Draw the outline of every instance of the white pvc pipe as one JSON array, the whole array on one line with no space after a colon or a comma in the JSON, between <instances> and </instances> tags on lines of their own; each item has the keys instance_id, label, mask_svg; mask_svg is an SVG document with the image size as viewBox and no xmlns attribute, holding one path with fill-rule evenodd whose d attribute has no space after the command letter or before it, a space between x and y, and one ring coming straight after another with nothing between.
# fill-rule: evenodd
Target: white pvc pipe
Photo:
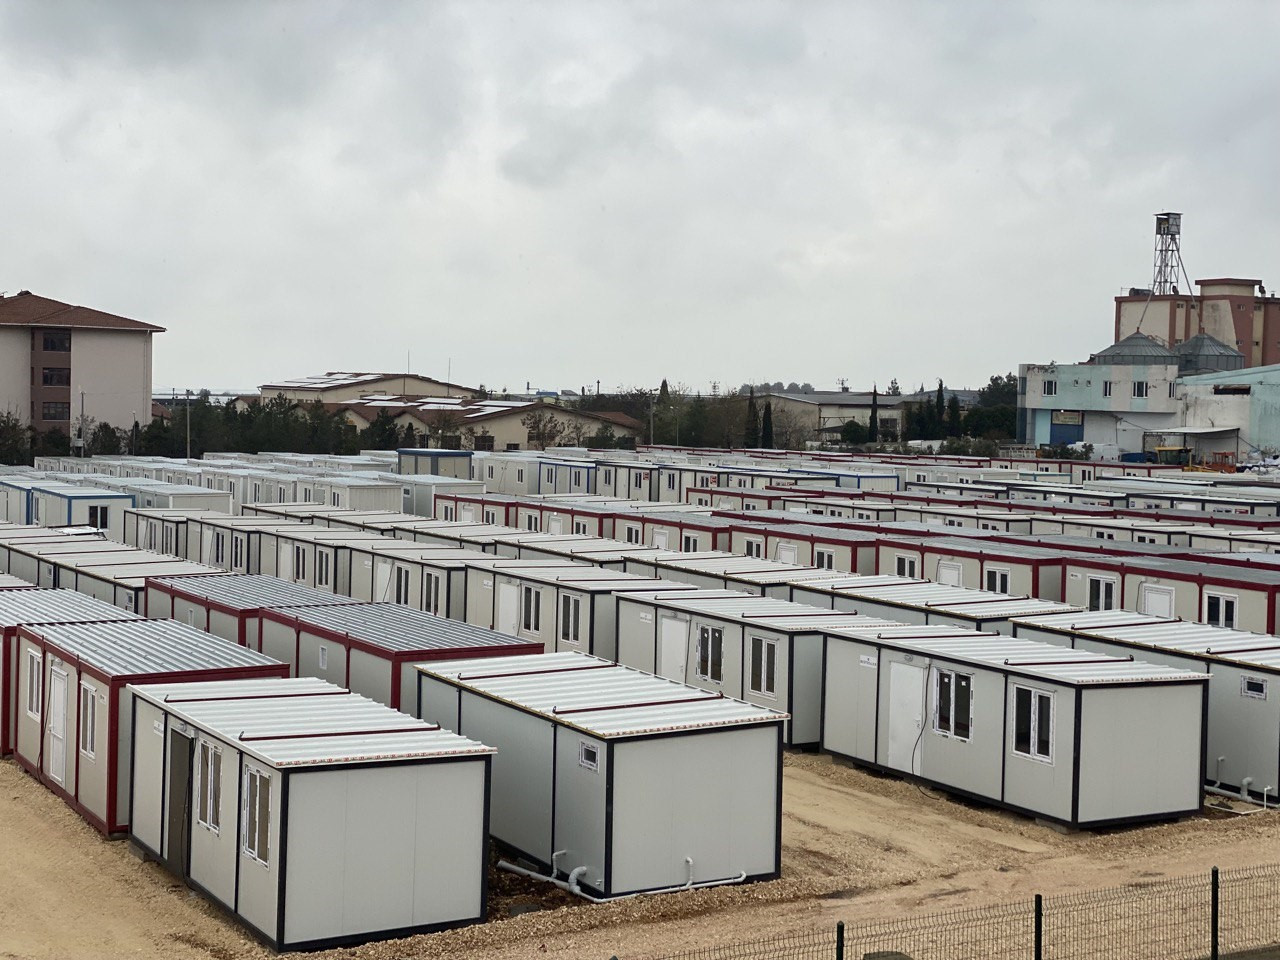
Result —
<instances>
[{"instance_id":1,"label":"white pvc pipe","mask_svg":"<svg viewBox=\"0 0 1280 960\"><path fill-rule=\"evenodd\" d=\"M738 884L744 882L747 875L745 871L735 877L722 880L705 881L698 883L693 883L693 859L686 857L689 873L689 880L683 885L620 895L607 898L596 898L583 891L577 881L589 868L585 866L579 866L571 872L567 881L524 868L504 860L498 862L497 867L502 870L533 879L551 883L557 887L593 903L605 903L647 895L655 895L713 886Z\"/></svg>"}]
</instances>

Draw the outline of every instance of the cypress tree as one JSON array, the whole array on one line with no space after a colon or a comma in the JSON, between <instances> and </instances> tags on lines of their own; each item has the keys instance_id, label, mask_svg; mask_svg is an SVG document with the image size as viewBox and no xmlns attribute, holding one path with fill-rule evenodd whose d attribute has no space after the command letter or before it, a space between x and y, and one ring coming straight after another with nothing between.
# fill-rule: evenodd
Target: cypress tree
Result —
<instances>
[{"instance_id":1,"label":"cypress tree","mask_svg":"<svg viewBox=\"0 0 1280 960\"><path fill-rule=\"evenodd\" d=\"M771 401L767 400L764 409L762 417L761 436L761 445L765 448L771 449L775 447L771 405Z\"/></svg>"},{"instance_id":2,"label":"cypress tree","mask_svg":"<svg viewBox=\"0 0 1280 960\"><path fill-rule=\"evenodd\" d=\"M747 448L758 448L760 444L760 424L759 415L753 387L749 393L743 437L743 445Z\"/></svg>"},{"instance_id":3,"label":"cypress tree","mask_svg":"<svg viewBox=\"0 0 1280 960\"><path fill-rule=\"evenodd\" d=\"M868 442L873 443L878 442L878 392L875 386L873 385L871 404L868 427Z\"/></svg>"}]
</instances>

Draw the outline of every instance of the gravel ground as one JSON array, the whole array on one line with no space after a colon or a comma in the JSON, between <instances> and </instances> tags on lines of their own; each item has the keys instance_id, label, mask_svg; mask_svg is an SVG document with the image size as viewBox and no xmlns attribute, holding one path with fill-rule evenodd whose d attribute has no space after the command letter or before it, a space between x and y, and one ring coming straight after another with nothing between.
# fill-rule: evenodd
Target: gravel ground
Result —
<instances>
[{"instance_id":1,"label":"gravel ground","mask_svg":"<svg viewBox=\"0 0 1280 960\"><path fill-rule=\"evenodd\" d=\"M1097 833L1063 833L1019 816L955 801L914 785L834 764L826 757L788 754L785 761L784 876L779 881L592 905L503 872L491 874L491 923L453 931L314 955L325 960L464 957L503 960L547 954L566 960L643 960L699 946L737 942L848 921L892 917L1111 886L1204 872L1214 864L1237 867L1280 861L1280 819L1268 812L1239 817L1209 815L1178 823ZM45 958L117 957L234 959L271 956L227 918L153 865L136 860L124 843L106 843L59 800L9 762L0 763L0 846L5 856L7 880L0 888L0 957Z\"/></svg>"}]
</instances>

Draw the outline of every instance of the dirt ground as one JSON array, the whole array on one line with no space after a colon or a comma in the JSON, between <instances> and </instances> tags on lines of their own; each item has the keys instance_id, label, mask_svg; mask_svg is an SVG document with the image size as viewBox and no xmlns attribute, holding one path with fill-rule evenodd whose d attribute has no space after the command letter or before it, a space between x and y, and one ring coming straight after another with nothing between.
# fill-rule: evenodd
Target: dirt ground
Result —
<instances>
[{"instance_id":1,"label":"dirt ground","mask_svg":"<svg viewBox=\"0 0 1280 960\"><path fill-rule=\"evenodd\" d=\"M976 905L1203 873L1213 864L1236 867L1280 862L1280 815L1265 812L1241 817L1210 815L1179 823L1098 833L1061 833L1022 817L961 803L916 786L834 764L824 756L788 755L785 768L784 875L780 881L591 905L506 874L494 874L492 922L455 931L317 954L323 960L460 957L489 960L552 956L566 960L643 960L702 946L743 941L847 921L896 917ZM0 763L0 851L5 869L0 891L0 958L211 958L228 960L272 955L221 913L156 867L132 856L126 843L106 843L67 807L10 762ZM511 907L541 909L508 918Z\"/></svg>"}]
</instances>

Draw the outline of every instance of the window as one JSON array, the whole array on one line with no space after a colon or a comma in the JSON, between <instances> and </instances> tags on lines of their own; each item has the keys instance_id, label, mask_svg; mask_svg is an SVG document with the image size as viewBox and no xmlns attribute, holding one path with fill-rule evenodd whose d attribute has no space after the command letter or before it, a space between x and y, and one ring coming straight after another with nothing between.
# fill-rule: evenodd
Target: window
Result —
<instances>
[{"instance_id":1,"label":"window","mask_svg":"<svg viewBox=\"0 0 1280 960\"><path fill-rule=\"evenodd\" d=\"M1108 398L1112 396L1112 382L1108 380L1102 382L1102 389L1103 397Z\"/></svg>"},{"instance_id":2,"label":"window","mask_svg":"<svg viewBox=\"0 0 1280 960\"><path fill-rule=\"evenodd\" d=\"M1114 540L1116 535L1112 532L1101 530L1096 530L1094 535L1096 539L1110 540Z\"/></svg>"},{"instance_id":3,"label":"window","mask_svg":"<svg viewBox=\"0 0 1280 960\"><path fill-rule=\"evenodd\" d=\"M972 712L971 691L972 677L968 675L940 669L935 671L935 696L934 729L939 734L961 740L969 740L971 733L971 716Z\"/></svg>"},{"instance_id":4,"label":"window","mask_svg":"<svg viewBox=\"0 0 1280 960\"><path fill-rule=\"evenodd\" d=\"M244 541L240 538L232 536L232 567L237 570L243 568L244 564ZM171 552L168 545L168 530L166 530L166 552Z\"/></svg>"},{"instance_id":5,"label":"window","mask_svg":"<svg viewBox=\"0 0 1280 960\"><path fill-rule=\"evenodd\" d=\"M1134 381L1132 385L1132 396L1139 399L1148 397L1148 381Z\"/></svg>"},{"instance_id":6,"label":"window","mask_svg":"<svg viewBox=\"0 0 1280 960\"><path fill-rule=\"evenodd\" d=\"M1158 542L1158 538L1152 535L1137 533L1139 534L1135 534L1135 542L1140 543L1155 544Z\"/></svg>"},{"instance_id":7,"label":"window","mask_svg":"<svg viewBox=\"0 0 1280 960\"><path fill-rule=\"evenodd\" d=\"M546 482L549 484L553 483L554 479L554 472L553 468L548 468L546 471Z\"/></svg>"},{"instance_id":8,"label":"window","mask_svg":"<svg viewBox=\"0 0 1280 960\"><path fill-rule=\"evenodd\" d=\"M834 569L834 559L835 553L833 549L815 548L814 553L814 566L821 569Z\"/></svg>"},{"instance_id":9,"label":"window","mask_svg":"<svg viewBox=\"0 0 1280 960\"><path fill-rule=\"evenodd\" d=\"M598 746L584 742L580 742L579 762L582 767L589 770L594 771L598 770L599 752Z\"/></svg>"},{"instance_id":10,"label":"window","mask_svg":"<svg viewBox=\"0 0 1280 960\"><path fill-rule=\"evenodd\" d=\"M1014 753L1023 756L1051 763L1053 758L1052 746L1053 706L1053 694L1015 685L1014 724Z\"/></svg>"},{"instance_id":11,"label":"window","mask_svg":"<svg viewBox=\"0 0 1280 960\"><path fill-rule=\"evenodd\" d=\"M52 367L47 367L42 369L42 384L46 386L69 386L71 381L70 378L71 373L70 368Z\"/></svg>"},{"instance_id":12,"label":"window","mask_svg":"<svg viewBox=\"0 0 1280 960\"><path fill-rule=\"evenodd\" d=\"M763 539L748 538L744 540L744 555L750 557L761 558L763 554Z\"/></svg>"},{"instance_id":13,"label":"window","mask_svg":"<svg viewBox=\"0 0 1280 960\"><path fill-rule=\"evenodd\" d=\"M194 789L196 794L197 814L197 823L217 833L220 829L220 815L222 760L220 748L204 740L199 741Z\"/></svg>"},{"instance_id":14,"label":"window","mask_svg":"<svg viewBox=\"0 0 1280 960\"><path fill-rule=\"evenodd\" d=\"M524 473L524 468L517 468L516 475L516 480L518 484L524 483L525 477Z\"/></svg>"},{"instance_id":15,"label":"window","mask_svg":"<svg viewBox=\"0 0 1280 960\"><path fill-rule=\"evenodd\" d=\"M278 497L277 502L283 503L286 502L285 486L278 486Z\"/></svg>"},{"instance_id":16,"label":"window","mask_svg":"<svg viewBox=\"0 0 1280 960\"><path fill-rule=\"evenodd\" d=\"M42 405L42 419L46 421L70 421L71 408L69 403L55 402L44 402Z\"/></svg>"},{"instance_id":17,"label":"window","mask_svg":"<svg viewBox=\"0 0 1280 960\"><path fill-rule=\"evenodd\" d=\"M528 514L526 517L526 528L530 531L537 532L539 528L539 517L535 514Z\"/></svg>"},{"instance_id":18,"label":"window","mask_svg":"<svg viewBox=\"0 0 1280 960\"><path fill-rule=\"evenodd\" d=\"M585 536L589 535L587 520L573 520L573 531L575 535L580 535Z\"/></svg>"},{"instance_id":19,"label":"window","mask_svg":"<svg viewBox=\"0 0 1280 960\"><path fill-rule=\"evenodd\" d=\"M424 578L425 589L424 608L427 612L439 615L441 610L440 599L440 589L441 577L435 574L425 573Z\"/></svg>"},{"instance_id":20,"label":"window","mask_svg":"<svg viewBox=\"0 0 1280 960\"><path fill-rule=\"evenodd\" d=\"M89 684L81 683L80 688L80 703L79 722L80 726L79 745L81 753L90 759L94 759L96 744L96 713L97 701L95 688Z\"/></svg>"},{"instance_id":21,"label":"window","mask_svg":"<svg viewBox=\"0 0 1280 960\"><path fill-rule=\"evenodd\" d=\"M1248 676L1243 676L1241 682L1241 695L1248 698L1266 700L1267 698L1267 680L1263 678Z\"/></svg>"},{"instance_id":22,"label":"window","mask_svg":"<svg viewBox=\"0 0 1280 960\"><path fill-rule=\"evenodd\" d=\"M668 472L666 476L666 486L669 491L674 491L676 487L676 475L672 472Z\"/></svg>"},{"instance_id":23,"label":"window","mask_svg":"<svg viewBox=\"0 0 1280 960\"><path fill-rule=\"evenodd\" d=\"M1211 593L1205 593L1205 622L1210 625L1228 629L1235 629L1237 621L1237 600L1235 596Z\"/></svg>"},{"instance_id":24,"label":"window","mask_svg":"<svg viewBox=\"0 0 1280 960\"><path fill-rule=\"evenodd\" d=\"M334 507L341 507L340 498L340 492L335 491L331 493L331 505Z\"/></svg>"},{"instance_id":25,"label":"window","mask_svg":"<svg viewBox=\"0 0 1280 960\"><path fill-rule=\"evenodd\" d=\"M316 576L316 586L321 587L330 586L331 556L325 551L318 551L317 555Z\"/></svg>"},{"instance_id":26,"label":"window","mask_svg":"<svg viewBox=\"0 0 1280 960\"><path fill-rule=\"evenodd\" d=\"M988 591L1007 594L1009 592L1010 580L1010 572L1006 570L993 568L989 568L986 572L986 588Z\"/></svg>"},{"instance_id":27,"label":"window","mask_svg":"<svg viewBox=\"0 0 1280 960\"><path fill-rule=\"evenodd\" d=\"M1089 577L1088 588L1088 610L1093 611L1111 610L1115 608L1115 591L1116 581L1108 578L1094 577Z\"/></svg>"},{"instance_id":28,"label":"window","mask_svg":"<svg viewBox=\"0 0 1280 960\"><path fill-rule=\"evenodd\" d=\"M580 638L580 611L581 603L580 598L565 595L561 600L560 640L567 642L577 644Z\"/></svg>"},{"instance_id":29,"label":"window","mask_svg":"<svg viewBox=\"0 0 1280 960\"><path fill-rule=\"evenodd\" d=\"M580 487L582 484L582 471L577 469L571 470L571 484L575 487Z\"/></svg>"},{"instance_id":30,"label":"window","mask_svg":"<svg viewBox=\"0 0 1280 960\"><path fill-rule=\"evenodd\" d=\"M265 772L251 768L246 768L244 777L243 844L244 853L251 859L265 865L269 864L269 857L271 776Z\"/></svg>"},{"instance_id":31,"label":"window","mask_svg":"<svg viewBox=\"0 0 1280 960\"><path fill-rule=\"evenodd\" d=\"M408 604L410 600L410 577L409 570L404 567L395 567L395 602L399 604Z\"/></svg>"},{"instance_id":32,"label":"window","mask_svg":"<svg viewBox=\"0 0 1280 960\"><path fill-rule=\"evenodd\" d=\"M897 555L895 563L895 569L896 575L905 577L916 578L916 558L902 555Z\"/></svg>"},{"instance_id":33,"label":"window","mask_svg":"<svg viewBox=\"0 0 1280 960\"><path fill-rule=\"evenodd\" d=\"M306 581L306 561L307 557L305 547L301 545L294 545L294 580L298 582Z\"/></svg>"},{"instance_id":34,"label":"window","mask_svg":"<svg viewBox=\"0 0 1280 960\"><path fill-rule=\"evenodd\" d=\"M723 629L702 626L699 630L696 664L696 674L701 679L717 683L722 682L723 672Z\"/></svg>"},{"instance_id":35,"label":"window","mask_svg":"<svg viewBox=\"0 0 1280 960\"><path fill-rule=\"evenodd\" d=\"M535 633L540 631L540 606L541 594L537 588L530 586L524 586L522 593L522 621L524 629Z\"/></svg>"},{"instance_id":36,"label":"window","mask_svg":"<svg viewBox=\"0 0 1280 960\"><path fill-rule=\"evenodd\" d=\"M163 529L163 552L173 554L173 541L174 531L166 525Z\"/></svg>"},{"instance_id":37,"label":"window","mask_svg":"<svg viewBox=\"0 0 1280 960\"><path fill-rule=\"evenodd\" d=\"M508 442L504 448L508 451L517 451L521 448L519 442ZM523 471L520 471L520 481L523 481Z\"/></svg>"},{"instance_id":38,"label":"window","mask_svg":"<svg viewBox=\"0 0 1280 960\"><path fill-rule=\"evenodd\" d=\"M682 538L682 552L696 552L698 549L698 539L696 534L684 534Z\"/></svg>"},{"instance_id":39,"label":"window","mask_svg":"<svg viewBox=\"0 0 1280 960\"><path fill-rule=\"evenodd\" d=\"M749 690L755 694L772 697L776 697L776 677L777 641L752 636L749 684Z\"/></svg>"},{"instance_id":40,"label":"window","mask_svg":"<svg viewBox=\"0 0 1280 960\"><path fill-rule=\"evenodd\" d=\"M494 479L494 466L490 463L487 467L487 479Z\"/></svg>"},{"instance_id":41,"label":"window","mask_svg":"<svg viewBox=\"0 0 1280 960\"><path fill-rule=\"evenodd\" d=\"M89 506L89 525L101 530L108 529L108 522L109 508L105 506Z\"/></svg>"},{"instance_id":42,"label":"window","mask_svg":"<svg viewBox=\"0 0 1280 960\"><path fill-rule=\"evenodd\" d=\"M67 332L44 332L42 336L42 347L45 352L70 352L71 348L71 334L68 330Z\"/></svg>"},{"instance_id":43,"label":"window","mask_svg":"<svg viewBox=\"0 0 1280 960\"><path fill-rule=\"evenodd\" d=\"M455 518L455 507L451 504L442 504L441 511L441 519L447 522L452 522Z\"/></svg>"},{"instance_id":44,"label":"window","mask_svg":"<svg viewBox=\"0 0 1280 960\"><path fill-rule=\"evenodd\" d=\"M643 473L638 471L634 472L634 479L633 486L638 488L642 485L643 481Z\"/></svg>"},{"instance_id":45,"label":"window","mask_svg":"<svg viewBox=\"0 0 1280 960\"><path fill-rule=\"evenodd\" d=\"M1044 380L1042 386L1043 397L1057 396L1057 384L1056 380Z\"/></svg>"},{"instance_id":46,"label":"window","mask_svg":"<svg viewBox=\"0 0 1280 960\"><path fill-rule=\"evenodd\" d=\"M474 436L473 447L475 451L493 451L495 443L494 436L486 434Z\"/></svg>"},{"instance_id":47,"label":"window","mask_svg":"<svg viewBox=\"0 0 1280 960\"><path fill-rule=\"evenodd\" d=\"M34 650L29 650L27 657L28 667L27 686L26 709L27 714L34 719L39 720L41 716L42 702L43 662L41 652Z\"/></svg>"},{"instance_id":48,"label":"window","mask_svg":"<svg viewBox=\"0 0 1280 960\"><path fill-rule=\"evenodd\" d=\"M602 472L602 483L607 486L613 483L612 469L606 467Z\"/></svg>"},{"instance_id":49,"label":"window","mask_svg":"<svg viewBox=\"0 0 1280 960\"><path fill-rule=\"evenodd\" d=\"M1168 395L1171 399L1175 397L1175 382L1171 381L1168 386Z\"/></svg>"},{"instance_id":50,"label":"window","mask_svg":"<svg viewBox=\"0 0 1280 960\"><path fill-rule=\"evenodd\" d=\"M220 532L214 533L214 541L213 560L214 564L219 566L223 565L225 557L225 534Z\"/></svg>"},{"instance_id":51,"label":"window","mask_svg":"<svg viewBox=\"0 0 1280 960\"><path fill-rule=\"evenodd\" d=\"M625 538L627 543L638 544L642 542L641 533L641 528L634 526L628 526L625 531Z\"/></svg>"}]
</instances>

